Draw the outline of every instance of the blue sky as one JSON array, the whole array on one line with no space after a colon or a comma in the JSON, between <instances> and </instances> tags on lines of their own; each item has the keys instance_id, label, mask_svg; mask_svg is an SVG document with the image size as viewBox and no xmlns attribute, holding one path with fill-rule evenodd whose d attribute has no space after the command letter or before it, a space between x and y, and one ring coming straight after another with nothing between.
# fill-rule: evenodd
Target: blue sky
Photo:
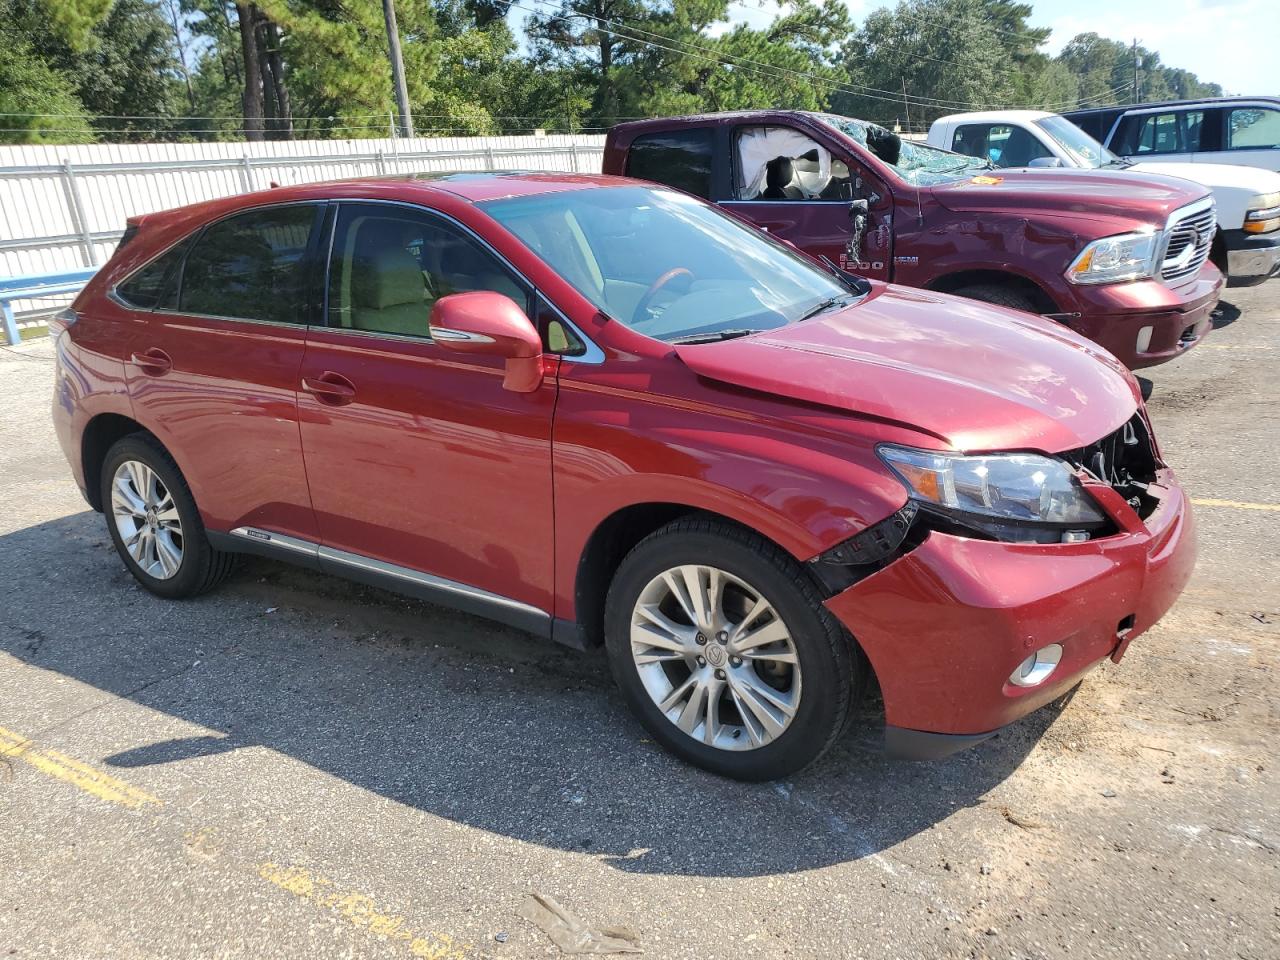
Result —
<instances>
[{"instance_id":1,"label":"blue sky","mask_svg":"<svg viewBox=\"0 0 1280 960\"><path fill-rule=\"evenodd\" d=\"M1192 70L1204 80L1221 83L1228 93L1257 94L1280 94L1280 67L1273 48L1280 29L1280 0L1029 0L1033 6L1032 25L1053 28L1047 51L1054 54L1077 33L1092 31L1128 43L1136 37L1141 44L1160 53L1163 64ZM731 18L761 25L768 22L777 11L776 0L735 0L730 9ZM888 5L880 0L845 0L858 22L870 11ZM513 6L510 19L519 36L525 13ZM521 0L524 6L536 8L538 3Z\"/></svg>"}]
</instances>

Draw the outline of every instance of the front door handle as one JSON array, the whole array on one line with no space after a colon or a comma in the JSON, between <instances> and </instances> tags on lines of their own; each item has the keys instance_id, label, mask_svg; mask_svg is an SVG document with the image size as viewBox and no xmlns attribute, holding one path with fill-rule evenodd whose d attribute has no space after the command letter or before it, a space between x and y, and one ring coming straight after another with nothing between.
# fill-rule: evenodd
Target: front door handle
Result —
<instances>
[{"instance_id":1,"label":"front door handle","mask_svg":"<svg viewBox=\"0 0 1280 960\"><path fill-rule=\"evenodd\" d=\"M140 368L144 373L156 376L162 375L170 371L172 367L172 360L166 352L158 348L151 348L140 353L132 353L131 358L132 363Z\"/></svg>"},{"instance_id":2,"label":"front door handle","mask_svg":"<svg viewBox=\"0 0 1280 960\"><path fill-rule=\"evenodd\" d=\"M339 374L326 371L316 378L303 378L301 382L302 390L315 396L318 401L330 405L336 406L348 404L354 400L356 393L354 385L346 378Z\"/></svg>"}]
</instances>

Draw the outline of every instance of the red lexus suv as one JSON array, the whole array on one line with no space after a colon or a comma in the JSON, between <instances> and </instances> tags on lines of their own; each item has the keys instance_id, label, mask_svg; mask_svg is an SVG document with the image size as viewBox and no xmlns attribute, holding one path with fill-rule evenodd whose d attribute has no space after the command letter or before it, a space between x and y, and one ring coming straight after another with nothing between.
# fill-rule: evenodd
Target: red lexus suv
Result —
<instances>
[{"instance_id":1,"label":"red lexus suv","mask_svg":"<svg viewBox=\"0 0 1280 960\"><path fill-rule=\"evenodd\" d=\"M1111 355L1052 321L948 295L864 281L818 262L682 191L605 176L530 174L385 179L306 185L231 198L132 220L119 249L55 326L58 359L54 411L59 438L89 504L102 511L124 564L149 591L168 598L192 597L225 578L237 553L263 554L454 606L584 649L602 643L624 698L656 738L682 758L743 780L781 777L813 761L837 738L872 675L883 693L888 749L909 758L938 757L972 744L1068 690L1099 660L1120 655L1174 603L1194 564L1193 520L1180 487L1159 453L1134 379Z\"/></svg>"}]
</instances>

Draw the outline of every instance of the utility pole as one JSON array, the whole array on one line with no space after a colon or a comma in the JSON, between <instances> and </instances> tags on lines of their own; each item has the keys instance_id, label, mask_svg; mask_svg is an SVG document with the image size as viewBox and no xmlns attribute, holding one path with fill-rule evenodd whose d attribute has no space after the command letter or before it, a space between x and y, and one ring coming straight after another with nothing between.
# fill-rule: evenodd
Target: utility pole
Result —
<instances>
[{"instance_id":1,"label":"utility pole","mask_svg":"<svg viewBox=\"0 0 1280 960\"><path fill-rule=\"evenodd\" d=\"M394 4L394 0L382 0L388 38L390 61L399 117L400 134L405 137L414 137L413 121L404 73L400 42Z\"/></svg>"},{"instance_id":2,"label":"utility pole","mask_svg":"<svg viewBox=\"0 0 1280 960\"><path fill-rule=\"evenodd\" d=\"M1138 40L1135 38L1132 45L1133 67L1133 103L1142 103L1141 94L1140 71L1142 65L1142 59L1138 53Z\"/></svg>"}]
</instances>

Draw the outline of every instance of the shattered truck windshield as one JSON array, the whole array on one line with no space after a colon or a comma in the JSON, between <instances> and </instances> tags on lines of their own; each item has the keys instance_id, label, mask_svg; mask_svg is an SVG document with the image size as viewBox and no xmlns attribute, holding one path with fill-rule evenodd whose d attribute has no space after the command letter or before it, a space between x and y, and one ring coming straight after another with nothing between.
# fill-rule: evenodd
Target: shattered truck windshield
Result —
<instances>
[{"instance_id":1,"label":"shattered truck windshield","mask_svg":"<svg viewBox=\"0 0 1280 960\"><path fill-rule=\"evenodd\" d=\"M819 119L854 140L892 168L902 180L914 186L928 186L965 179L976 170L994 169L988 160L954 153L902 138L898 134L878 125L838 115L820 114Z\"/></svg>"}]
</instances>

